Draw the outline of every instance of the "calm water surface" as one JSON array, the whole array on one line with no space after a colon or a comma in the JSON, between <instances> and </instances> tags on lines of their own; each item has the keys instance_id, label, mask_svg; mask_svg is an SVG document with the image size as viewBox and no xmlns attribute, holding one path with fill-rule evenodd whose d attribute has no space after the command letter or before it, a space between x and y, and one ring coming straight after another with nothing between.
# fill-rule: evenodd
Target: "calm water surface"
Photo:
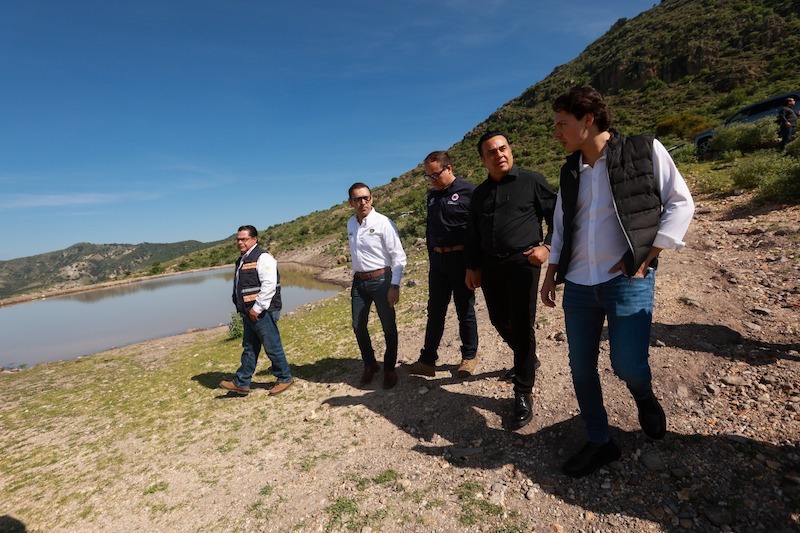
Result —
<instances>
[{"instance_id":1,"label":"calm water surface","mask_svg":"<svg viewBox=\"0 0 800 533\"><path fill-rule=\"evenodd\" d=\"M234 309L231 299L233 271L229 269L182 274L66 296L45 299L0 308L0 365L7 367L31 366L38 363L69 359L147 340L179 334L191 329L201 329L227 324ZM302 305L332 296L342 289L336 285L317 282L309 272L281 265L282 315Z\"/></svg>"}]
</instances>

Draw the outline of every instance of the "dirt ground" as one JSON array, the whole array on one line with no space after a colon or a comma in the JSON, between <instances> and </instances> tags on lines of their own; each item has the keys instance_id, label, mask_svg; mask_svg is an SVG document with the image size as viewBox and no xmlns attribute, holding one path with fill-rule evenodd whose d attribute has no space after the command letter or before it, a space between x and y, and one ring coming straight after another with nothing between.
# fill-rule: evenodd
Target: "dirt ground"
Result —
<instances>
[{"instance_id":1,"label":"dirt ground","mask_svg":"<svg viewBox=\"0 0 800 533\"><path fill-rule=\"evenodd\" d=\"M582 445L585 438L570 380L562 309L540 306L536 335L541 366L536 379L533 422L517 432L507 427L513 396L510 384L501 380L512 356L490 326L482 296L478 295L480 345L478 374L463 381L454 377L460 354L455 313L450 313L435 378L413 377L401 371L399 385L388 392L376 385L359 389L360 365L356 353L325 371L324 361L296 367L297 385L273 399L263 389L213 408L217 419L198 421L194 431L209 436L235 430L236 437L217 446L186 445L177 460L153 459L165 487L142 497L143 472L134 466L98 501L89 517L26 524L31 531L140 530L187 531L527 531L799 531L800 522L800 207L745 208L747 196L718 200L699 200L684 252L664 252L657 275L657 299L651 351L655 388L668 417L668 436L662 441L650 441L640 431L632 398L609 367L605 340L601 351L601 376L614 437L623 449L623 458L595 474L575 481L559 473L562 462ZM424 301L412 301L399 308L416 318L400 327L400 362L413 362L418 356L424 331ZM14 530L16 517L25 523L14 503L0 503L0 530ZM143 366L169 355L161 339L145 344ZM192 377L211 394L219 373L209 372L205 379ZM424 265L408 274L404 284L424 283ZM137 500L159 497L160 506L145 513ZM128 453L152 458L131 438ZM169 340L189 343L212 330ZM346 276L341 270L332 270L329 277Z\"/></svg>"}]
</instances>

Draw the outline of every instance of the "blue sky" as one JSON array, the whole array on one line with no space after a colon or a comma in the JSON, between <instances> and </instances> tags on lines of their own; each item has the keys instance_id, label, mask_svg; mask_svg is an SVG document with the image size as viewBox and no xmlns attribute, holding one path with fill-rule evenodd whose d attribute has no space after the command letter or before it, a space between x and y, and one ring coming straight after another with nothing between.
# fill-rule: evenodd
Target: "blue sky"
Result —
<instances>
[{"instance_id":1,"label":"blue sky","mask_svg":"<svg viewBox=\"0 0 800 533\"><path fill-rule=\"evenodd\" d=\"M78 242L107 243L173 242L190 239L214 241L232 234L239 225L250 223L262 228L343 202L350 183L360 180L377 187L417 165L431 150L448 148L499 107L576 56L621 17L631 18L654 5L656 0L557 1L503 0L354 1L160 0L2 0L0 10L0 261L62 249Z\"/></svg>"}]
</instances>

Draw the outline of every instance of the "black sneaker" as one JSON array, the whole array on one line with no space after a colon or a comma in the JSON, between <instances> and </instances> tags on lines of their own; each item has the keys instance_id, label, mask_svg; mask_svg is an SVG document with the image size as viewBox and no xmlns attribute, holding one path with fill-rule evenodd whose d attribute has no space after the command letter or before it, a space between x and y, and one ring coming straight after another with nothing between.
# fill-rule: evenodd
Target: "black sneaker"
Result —
<instances>
[{"instance_id":1,"label":"black sneaker","mask_svg":"<svg viewBox=\"0 0 800 533\"><path fill-rule=\"evenodd\" d=\"M658 440L663 439L666 433L666 420L665 413L653 393L646 400L636 401L640 425L645 435L652 439Z\"/></svg>"},{"instance_id":2,"label":"black sneaker","mask_svg":"<svg viewBox=\"0 0 800 533\"><path fill-rule=\"evenodd\" d=\"M563 464L562 470L566 475L577 478L593 473L601 467L616 460L621 456L621 451L613 439L604 444L600 444L589 442L576 454Z\"/></svg>"}]
</instances>

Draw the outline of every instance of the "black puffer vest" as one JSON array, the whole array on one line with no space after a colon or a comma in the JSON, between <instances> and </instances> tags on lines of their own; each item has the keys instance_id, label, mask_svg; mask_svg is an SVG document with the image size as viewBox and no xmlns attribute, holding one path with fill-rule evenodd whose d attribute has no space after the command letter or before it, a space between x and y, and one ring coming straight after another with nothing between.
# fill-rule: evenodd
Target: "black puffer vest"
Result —
<instances>
[{"instance_id":1,"label":"black puffer vest","mask_svg":"<svg viewBox=\"0 0 800 533\"><path fill-rule=\"evenodd\" d=\"M238 292L236 280L234 282L233 297L233 301L239 313L248 313L253 306L261 289L261 282L258 275L257 268L257 260L265 251L257 245L245 258L243 262L241 257L237 260L236 267L238 271ZM277 283L276 292L271 301L267 311L279 311L282 307L280 281L280 274L277 270ZM242 265L239 270L240 262Z\"/></svg>"},{"instance_id":2,"label":"black puffer vest","mask_svg":"<svg viewBox=\"0 0 800 533\"><path fill-rule=\"evenodd\" d=\"M614 129L606 147L606 161L615 210L628 245L628 250L623 259L627 272L634 273L645 260L658 232L662 207L653 172L652 153L653 135L637 135L625 138ZM563 283L571 259L573 240L573 221L575 216L578 193L580 152L576 152L567 157L567 162L561 167L560 192L562 197L564 240L558 265L556 282ZM654 269L657 265L657 258L650 264Z\"/></svg>"}]
</instances>

